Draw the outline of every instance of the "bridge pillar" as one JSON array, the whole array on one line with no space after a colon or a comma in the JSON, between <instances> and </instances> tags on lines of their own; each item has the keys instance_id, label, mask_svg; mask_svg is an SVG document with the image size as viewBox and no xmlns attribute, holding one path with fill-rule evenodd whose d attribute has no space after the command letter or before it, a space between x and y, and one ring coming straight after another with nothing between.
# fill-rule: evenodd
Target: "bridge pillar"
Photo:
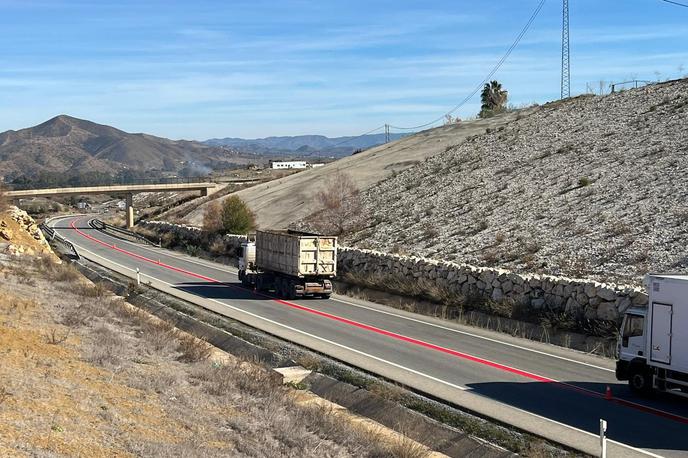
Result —
<instances>
[{"instance_id":1,"label":"bridge pillar","mask_svg":"<svg viewBox=\"0 0 688 458\"><path fill-rule=\"evenodd\" d=\"M126 229L130 229L134 227L134 216L133 197L133 193L128 193L130 194L126 194L126 206L125 210L126 214Z\"/></svg>"}]
</instances>

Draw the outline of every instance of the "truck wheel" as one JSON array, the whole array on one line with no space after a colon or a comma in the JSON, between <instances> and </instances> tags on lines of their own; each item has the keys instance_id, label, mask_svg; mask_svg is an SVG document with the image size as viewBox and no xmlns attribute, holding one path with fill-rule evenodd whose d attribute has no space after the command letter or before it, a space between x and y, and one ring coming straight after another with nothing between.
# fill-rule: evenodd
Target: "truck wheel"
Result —
<instances>
[{"instance_id":1,"label":"truck wheel","mask_svg":"<svg viewBox=\"0 0 688 458\"><path fill-rule=\"evenodd\" d=\"M651 378L649 372L645 367L639 366L632 366L629 371L629 388L635 393L645 396L649 395L652 391Z\"/></svg>"},{"instance_id":2,"label":"truck wheel","mask_svg":"<svg viewBox=\"0 0 688 458\"><path fill-rule=\"evenodd\" d=\"M290 300L296 299L295 288L296 285L294 281L285 281L285 289L286 289L285 293L285 297Z\"/></svg>"},{"instance_id":3,"label":"truck wheel","mask_svg":"<svg viewBox=\"0 0 688 458\"><path fill-rule=\"evenodd\" d=\"M322 294L319 296L323 299L329 299L331 295L332 294Z\"/></svg>"}]
</instances>

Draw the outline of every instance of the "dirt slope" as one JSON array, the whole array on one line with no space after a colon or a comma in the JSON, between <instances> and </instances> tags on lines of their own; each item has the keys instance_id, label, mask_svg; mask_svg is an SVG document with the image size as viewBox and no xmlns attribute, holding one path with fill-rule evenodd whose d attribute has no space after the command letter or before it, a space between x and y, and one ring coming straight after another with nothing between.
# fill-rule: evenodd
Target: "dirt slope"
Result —
<instances>
[{"instance_id":1,"label":"dirt slope","mask_svg":"<svg viewBox=\"0 0 688 458\"><path fill-rule=\"evenodd\" d=\"M263 228L285 228L290 224L308 216L318 210L318 203L315 197L320 190L326 187L334 175L340 171L349 174L360 190L365 190L393 174L412 167L428 158L464 141L468 137L483 133L488 128L494 129L504 125L520 116L525 116L536 109L525 112L505 114L489 120L468 121L453 125L433 129L384 145L373 148L362 153L344 158L320 168L307 170L279 180L258 185L236 193L256 212L258 225ZM183 220L186 224L202 225L203 205L188 214Z\"/></svg>"},{"instance_id":2,"label":"dirt slope","mask_svg":"<svg viewBox=\"0 0 688 458\"><path fill-rule=\"evenodd\" d=\"M369 189L363 197L372 226L344 241L358 246L512 269L638 283L647 271L688 271L688 211L688 80L679 80L603 97L584 96L543 106L533 114L510 123L505 128L475 137Z\"/></svg>"},{"instance_id":3,"label":"dirt slope","mask_svg":"<svg viewBox=\"0 0 688 458\"><path fill-rule=\"evenodd\" d=\"M0 457L227 457L281 456L286 457L434 456L426 448L370 421L360 419L309 394L288 388L264 367L237 359L175 329L171 324L158 320L108 293L101 285L91 284L67 263L60 263L53 255L29 256L29 248L37 252L40 244L27 231L24 238L17 235L23 229L17 226L13 241L24 249L17 256L0 252Z\"/></svg>"}]
</instances>

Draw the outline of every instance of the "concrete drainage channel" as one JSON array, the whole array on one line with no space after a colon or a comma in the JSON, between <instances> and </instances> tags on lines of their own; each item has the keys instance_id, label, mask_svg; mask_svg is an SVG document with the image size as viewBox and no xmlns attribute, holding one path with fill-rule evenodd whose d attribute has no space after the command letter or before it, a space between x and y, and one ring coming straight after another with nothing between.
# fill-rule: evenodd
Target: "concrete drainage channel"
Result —
<instances>
[{"instance_id":1,"label":"concrete drainage channel","mask_svg":"<svg viewBox=\"0 0 688 458\"><path fill-rule=\"evenodd\" d=\"M478 416L437 401L355 368L227 318L145 286L138 286L127 278L82 258L72 264L92 281L102 283L115 293L126 298L131 303L191 334L235 356L260 363L278 372L284 380L296 388L308 390L319 396L403 434L435 451L454 457L505 457L517 454L540 456L570 456L579 453L569 451L506 425L495 424Z\"/></svg>"}]
</instances>

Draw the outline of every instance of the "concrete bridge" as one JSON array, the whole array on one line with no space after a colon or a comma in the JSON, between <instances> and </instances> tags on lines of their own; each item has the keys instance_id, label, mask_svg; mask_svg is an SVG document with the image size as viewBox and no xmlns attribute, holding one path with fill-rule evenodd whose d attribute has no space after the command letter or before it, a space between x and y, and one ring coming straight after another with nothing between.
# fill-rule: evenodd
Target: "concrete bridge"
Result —
<instances>
[{"instance_id":1,"label":"concrete bridge","mask_svg":"<svg viewBox=\"0 0 688 458\"><path fill-rule=\"evenodd\" d=\"M124 194L126 203L126 225L128 229L134 226L134 218L133 195L138 193L153 192L167 192L200 191L200 196L207 196L210 189L218 186L214 183L206 182L198 182L194 183L149 184L130 184L63 188L41 189L7 191L5 194L8 198L15 199L26 197L49 197L73 195L104 194Z\"/></svg>"}]
</instances>

